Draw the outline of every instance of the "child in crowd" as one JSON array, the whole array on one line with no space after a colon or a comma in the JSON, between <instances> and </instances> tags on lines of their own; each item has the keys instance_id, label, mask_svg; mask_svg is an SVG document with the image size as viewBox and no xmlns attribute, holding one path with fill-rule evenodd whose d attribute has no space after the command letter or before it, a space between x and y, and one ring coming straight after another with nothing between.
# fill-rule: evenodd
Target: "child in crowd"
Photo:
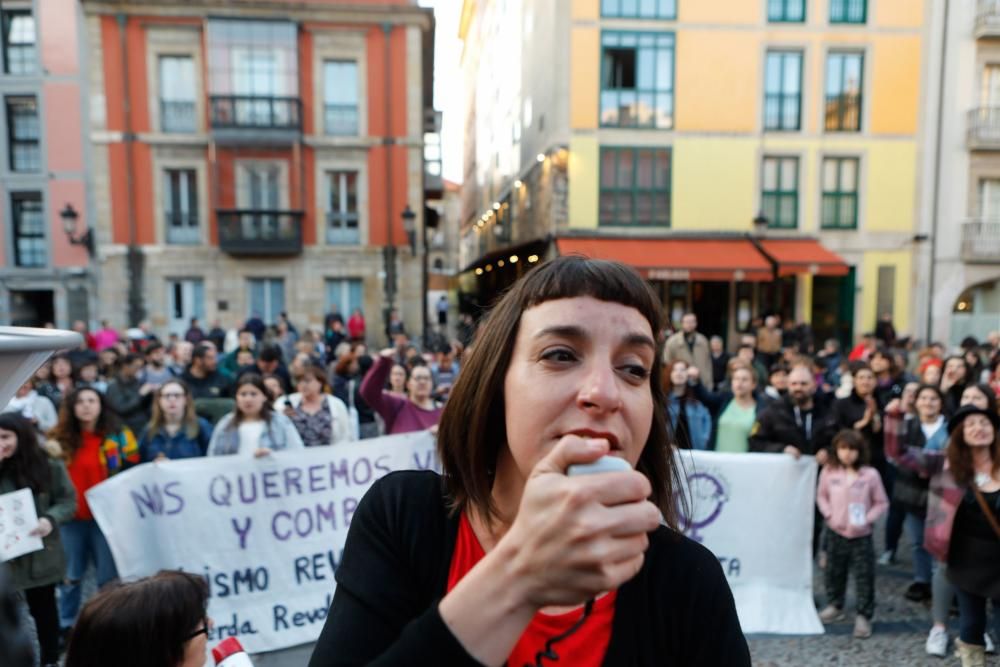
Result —
<instances>
[{"instance_id":1,"label":"child in crowd","mask_svg":"<svg viewBox=\"0 0 1000 667\"><path fill-rule=\"evenodd\" d=\"M871 620L874 610L874 580L875 558L872 537L873 524L888 508L889 502L878 472L868 464L869 454L867 442L856 430L843 429L831 441L835 455L821 473L817 495L817 504L827 526L827 542L828 564L824 574L829 605L818 614L825 624L845 618L843 610L848 573L853 571L857 589L857 611L853 635L858 639L872 636Z\"/></svg>"}]
</instances>

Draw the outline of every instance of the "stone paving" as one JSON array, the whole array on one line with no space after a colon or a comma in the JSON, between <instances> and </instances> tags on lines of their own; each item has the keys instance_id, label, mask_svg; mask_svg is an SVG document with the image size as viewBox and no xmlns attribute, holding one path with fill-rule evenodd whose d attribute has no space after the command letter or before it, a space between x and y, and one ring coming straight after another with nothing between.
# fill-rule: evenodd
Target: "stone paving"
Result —
<instances>
[{"instance_id":1,"label":"stone paving","mask_svg":"<svg viewBox=\"0 0 1000 667\"><path fill-rule=\"evenodd\" d=\"M911 582L910 545L905 536L900 542L898 563L888 566L876 566L876 609L871 639L859 640L852 637L854 614L853 580L848 583L847 620L827 627L826 635L801 637L758 635L748 637L754 665L760 667L787 667L807 665L832 665L850 667L952 667L960 664L959 660L951 655L953 648L949 646L949 656L943 659L925 654L924 643L931 624L929 607L906 599L903 594ZM826 601L821 569L815 567L814 595L818 609L825 605ZM958 618L952 617L949 624L949 633L953 640L958 631ZM881 553L883 529L880 523L876 536L877 553ZM1000 666L1000 657L988 656L987 665Z\"/></svg>"}]
</instances>

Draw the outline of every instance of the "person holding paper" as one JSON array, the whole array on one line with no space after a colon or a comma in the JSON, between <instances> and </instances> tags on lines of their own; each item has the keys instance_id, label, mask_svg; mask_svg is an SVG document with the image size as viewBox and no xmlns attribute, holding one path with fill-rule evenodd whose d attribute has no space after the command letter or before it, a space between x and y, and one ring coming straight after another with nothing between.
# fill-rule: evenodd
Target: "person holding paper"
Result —
<instances>
[{"instance_id":1,"label":"person holding paper","mask_svg":"<svg viewBox=\"0 0 1000 667\"><path fill-rule=\"evenodd\" d=\"M59 422L50 434L49 448L63 458L77 494L77 510L72 520L66 523L62 530L63 545L67 561L66 582L60 585L59 608L61 630L66 634L74 623L81 604L83 576L90 561L95 563L97 584L100 588L117 577L117 571L107 540L93 516L84 494L87 490L127 468L139 463L139 449L134 435L105 403L104 395L90 387L79 387L70 392L62 403Z\"/></svg>"},{"instance_id":2,"label":"person holding paper","mask_svg":"<svg viewBox=\"0 0 1000 667\"><path fill-rule=\"evenodd\" d=\"M504 295L487 318L455 384L440 423L437 442L444 475L429 471L395 472L376 481L356 508L336 578L338 588L309 666L426 664L443 665L552 665L551 653L559 656L559 665L717 665L749 667L750 657L728 584L716 556L677 530L681 472L668 433L657 333L661 330L661 304L642 278L626 265L565 255L532 269ZM569 467L599 461L619 471L570 476Z\"/></svg>"},{"instance_id":3,"label":"person holding paper","mask_svg":"<svg viewBox=\"0 0 1000 667\"><path fill-rule=\"evenodd\" d=\"M64 578L66 564L58 527L73 518L77 505L76 494L65 467L61 461L49 457L39 445L34 426L26 419L15 413L0 414L0 495L26 488L31 489L38 521L30 534L42 538L43 549L14 558L8 562L15 589L23 594L36 626L40 650L39 663L44 667L57 664L59 655L59 619L54 586Z\"/></svg>"}]
</instances>

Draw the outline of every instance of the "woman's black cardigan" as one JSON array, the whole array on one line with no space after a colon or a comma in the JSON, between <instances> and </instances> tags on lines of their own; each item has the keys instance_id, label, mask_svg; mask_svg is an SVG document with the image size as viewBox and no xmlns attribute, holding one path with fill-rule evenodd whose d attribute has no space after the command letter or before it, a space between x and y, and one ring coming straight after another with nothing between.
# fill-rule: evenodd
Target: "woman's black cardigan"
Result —
<instances>
[{"instance_id":1,"label":"woman's black cardigan","mask_svg":"<svg viewBox=\"0 0 1000 667\"><path fill-rule=\"evenodd\" d=\"M376 482L360 503L351 524L341 564L336 571L337 588L329 614L309 665L315 667L350 665L478 665L444 624L436 604L445 595L459 517L449 515L440 475L432 472L395 472ZM750 658L731 592L717 558L705 547L663 526L652 533L644 564L638 575L618 589L612 634L603 665L750 666Z\"/></svg>"}]
</instances>

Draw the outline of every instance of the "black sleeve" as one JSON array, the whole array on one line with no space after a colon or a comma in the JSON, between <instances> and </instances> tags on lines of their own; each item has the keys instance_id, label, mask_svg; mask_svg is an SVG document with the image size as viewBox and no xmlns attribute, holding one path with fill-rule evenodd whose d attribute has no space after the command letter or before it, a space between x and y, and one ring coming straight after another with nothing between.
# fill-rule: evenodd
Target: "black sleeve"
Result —
<instances>
[{"instance_id":1,"label":"black sleeve","mask_svg":"<svg viewBox=\"0 0 1000 667\"><path fill-rule=\"evenodd\" d=\"M714 417L716 416L726 403L728 398L730 397L729 392L711 392L700 382L696 382L691 385L695 397L707 407Z\"/></svg>"},{"instance_id":2,"label":"black sleeve","mask_svg":"<svg viewBox=\"0 0 1000 667\"><path fill-rule=\"evenodd\" d=\"M437 600L428 590L426 571L413 561L413 552L422 548L414 535L428 528L417 524L428 508L415 497L405 502L407 488L398 493L399 472L376 482L360 503L351 523L341 564L336 571L337 588L328 616L309 663L309 667L326 667L354 665L478 665L449 630L438 613ZM431 560L436 555L425 551L423 560ZM413 506L412 511L399 511L406 505ZM432 526L427 532L435 534Z\"/></svg>"},{"instance_id":3,"label":"black sleeve","mask_svg":"<svg viewBox=\"0 0 1000 667\"><path fill-rule=\"evenodd\" d=\"M684 613L689 620L687 639L684 643L686 656L677 663L692 666L702 666L751 667L751 660L747 643L741 627L732 593L719 561L707 549L698 545L699 551L703 550L706 555L699 557L696 569L692 574L691 580L697 582L697 586L690 586Z\"/></svg>"},{"instance_id":4,"label":"black sleeve","mask_svg":"<svg viewBox=\"0 0 1000 667\"><path fill-rule=\"evenodd\" d=\"M774 440L773 427L776 415L772 409L763 409L758 415L749 439L749 451L761 453L782 453L787 443L784 443Z\"/></svg>"}]
</instances>

